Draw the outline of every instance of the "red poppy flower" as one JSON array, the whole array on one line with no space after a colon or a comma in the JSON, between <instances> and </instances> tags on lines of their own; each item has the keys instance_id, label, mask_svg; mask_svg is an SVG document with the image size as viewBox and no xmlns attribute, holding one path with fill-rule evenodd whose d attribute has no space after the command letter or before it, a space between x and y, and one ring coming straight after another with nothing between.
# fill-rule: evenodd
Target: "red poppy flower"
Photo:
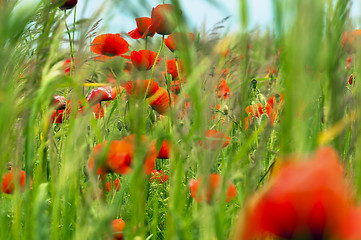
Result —
<instances>
[{"instance_id":1,"label":"red poppy flower","mask_svg":"<svg viewBox=\"0 0 361 240\"><path fill-rule=\"evenodd\" d=\"M97 167L97 174L103 175L107 172L111 172L112 171L119 174L126 174L131 171L131 167L133 160L134 152L136 149L135 143L136 143L136 135L131 135L126 137L121 140L115 140L109 143L105 142L98 144L94 147L93 152L89 160L89 168L92 169L94 168L94 162L98 161L97 159L102 152L104 148L107 148L105 159L102 165ZM141 135L141 143L146 146L148 146L148 150L145 157L144 170L147 175L154 169L157 153L154 144L148 142L147 137Z\"/></svg>"},{"instance_id":2,"label":"red poppy flower","mask_svg":"<svg viewBox=\"0 0 361 240\"><path fill-rule=\"evenodd\" d=\"M219 85L217 91L217 85L216 88L216 92L218 92L218 98L229 99L227 98L232 96L232 93L230 93L230 90L226 81L226 80L223 79Z\"/></svg>"},{"instance_id":3,"label":"red poppy flower","mask_svg":"<svg viewBox=\"0 0 361 240\"><path fill-rule=\"evenodd\" d=\"M175 94L178 94L180 91L180 81L178 80L173 80L170 85L171 92ZM182 85L184 84L184 80L182 78L181 83L182 81Z\"/></svg>"},{"instance_id":4,"label":"red poppy flower","mask_svg":"<svg viewBox=\"0 0 361 240\"><path fill-rule=\"evenodd\" d=\"M247 114L247 115L251 117L251 121L254 116L258 117L256 118L260 118L260 116L262 116L264 112L263 107L261 103L257 103L257 109L255 113L254 109L254 105L247 106L245 110Z\"/></svg>"},{"instance_id":5,"label":"red poppy flower","mask_svg":"<svg viewBox=\"0 0 361 240\"><path fill-rule=\"evenodd\" d=\"M274 95L269 98L265 108L266 109L266 113L272 125L274 124L277 116L278 110L282 107L283 103L283 96L279 94L275 94L277 95Z\"/></svg>"},{"instance_id":6,"label":"red poppy flower","mask_svg":"<svg viewBox=\"0 0 361 240\"><path fill-rule=\"evenodd\" d=\"M180 49L184 49L189 46L189 43L192 44L194 40L194 35L195 34L191 33L176 32L171 34L164 40L165 45L169 48L169 50L173 52L176 50Z\"/></svg>"},{"instance_id":7,"label":"red poppy flower","mask_svg":"<svg viewBox=\"0 0 361 240\"><path fill-rule=\"evenodd\" d=\"M181 74L182 77L184 77L185 72L185 68L183 62L181 60L171 59L166 61L167 73L172 75L172 79L174 80L179 78L178 73L178 69ZM178 68L177 70L176 60L178 64Z\"/></svg>"},{"instance_id":8,"label":"red poppy flower","mask_svg":"<svg viewBox=\"0 0 361 240\"><path fill-rule=\"evenodd\" d=\"M102 101L108 101L113 100L112 93L112 88L110 87L97 87L99 88L92 89L89 93L87 97L87 102L94 104L98 103Z\"/></svg>"},{"instance_id":9,"label":"red poppy flower","mask_svg":"<svg viewBox=\"0 0 361 240\"><path fill-rule=\"evenodd\" d=\"M104 109L101 104L100 102L99 104L95 104L93 107L93 110L92 111L96 119L98 119L103 118L104 114Z\"/></svg>"},{"instance_id":10,"label":"red poppy flower","mask_svg":"<svg viewBox=\"0 0 361 240\"><path fill-rule=\"evenodd\" d=\"M159 87L159 88L155 93L155 94L148 98L147 97L147 101L152 108L160 114L162 115L166 114L169 110L170 109L169 105L170 103L170 99L167 90L161 87ZM173 105L173 101L171 101L171 105Z\"/></svg>"},{"instance_id":11,"label":"red poppy flower","mask_svg":"<svg viewBox=\"0 0 361 240\"><path fill-rule=\"evenodd\" d=\"M361 29L356 29L356 30L349 32L351 33L346 32L343 34L341 42L343 48L344 47L351 47L356 46L360 43L361 39Z\"/></svg>"},{"instance_id":12,"label":"red poppy flower","mask_svg":"<svg viewBox=\"0 0 361 240\"><path fill-rule=\"evenodd\" d=\"M216 150L215 149L223 148L229 145L230 139L231 138L222 132L214 130L207 130L205 140L200 140L199 142L200 146L204 147L204 148Z\"/></svg>"},{"instance_id":13,"label":"red poppy flower","mask_svg":"<svg viewBox=\"0 0 361 240\"><path fill-rule=\"evenodd\" d=\"M155 31L152 26L151 22L151 18L147 17L143 17L139 18L134 19L136 20L137 28L129 32L128 33L129 36L134 39L144 38L148 36L153 37L155 33Z\"/></svg>"},{"instance_id":14,"label":"red poppy flower","mask_svg":"<svg viewBox=\"0 0 361 240\"><path fill-rule=\"evenodd\" d=\"M123 240L123 233L125 226L125 222L121 219L120 218L112 221L113 240Z\"/></svg>"},{"instance_id":15,"label":"red poppy flower","mask_svg":"<svg viewBox=\"0 0 361 240\"><path fill-rule=\"evenodd\" d=\"M162 170L153 170L151 173L150 181L153 182L157 182L155 183L161 184L165 183L169 178Z\"/></svg>"},{"instance_id":16,"label":"red poppy flower","mask_svg":"<svg viewBox=\"0 0 361 240\"><path fill-rule=\"evenodd\" d=\"M163 35L167 35L173 32L177 24L174 18L175 13L176 15L175 8L170 4L161 4L152 9L151 17L151 21L153 29L159 34Z\"/></svg>"},{"instance_id":17,"label":"red poppy flower","mask_svg":"<svg viewBox=\"0 0 361 240\"><path fill-rule=\"evenodd\" d=\"M112 190L114 190L119 191L121 187L120 184L119 179L114 180L116 181L108 181L106 184L106 191L109 192Z\"/></svg>"},{"instance_id":18,"label":"red poppy flower","mask_svg":"<svg viewBox=\"0 0 361 240\"><path fill-rule=\"evenodd\" d=\"M354 78L353 74L351 74L348 80L348 84L351 85L353 84L355 78Z\"/></svg>"},{"instance_id":19,"label":"red poppy flower","mask_svg":"<svg viewBox=\"0 0 361 240\"><path fill-rule=\"evenodd\" d=\"M72 58L69 58L65 60L63 64L63 70L66 75L70 75L70 71L71 69L73 74L74 72L74 64L72 67Z\"/></svg>"},{"instance_id":20,"label":"red poppy flower","mask_svg":"<svg viewBox=\"0 0 361 240\"><path fill-rule=\"evenodd\" d=\"M346 69L351 69L352 67L352 61L353 63L352 57L348 57L346 60Z\"/></svg>"},{"instance_id":21,"label":"red poppy flower","mask_svg":"<svg viewBox=\"0 0 361 240\"><path fill-rule=\"evenodd\" d=\"M218 174L213 173L208 176L208 181L206 185L202 187L202 180L201 178L197 180L192 179L190 182L190 189L192 198L196 199L197 202L201 202L205 200L210 204L211 204L214 197L218 199L220 198L220 194L222 191L221 187L222 185L223 178ZM235 198L237 194L237 190L234 184L229 181L227 181L227 186L226 196L225 198L226 202L229 202Z\"/></svg>"},{"instance_id":22,"label":"red poppy flower","mask_svg":"<svg viewBox=\"0 0 361 240\"><path fill-rule=\"evenodd\" d=\"M135 68L136 68L139 70L147 70L151 69L155 62L157 55L158 54L154 52L149 50L141 50L139 51L132 51L130 56L131 58L131 60ZM157 63L160 61L160 58L158 58Z\"/></svg>"},{"instance_id":23,"label":"red poppy flower","mask_svg":"<svg viewBox=\"0 0 361 240\"><path fill-rule=\"evenodd\" d=\"M361 216L361 209L355 206L352 197L352 192L344 178L344 172L336 152L330 147L325 147L318 150L311 158L307 157L304 161L287 161L279 168L278 172L267 186L250 201L243 215L241 223L236 225L237 232L234 239L250 240L255 239L261 239L271 236L284 239L341 239L346 240L357 239L361 239L361 230L360 226Z\"/></svg>"},{"instance_id":24,"label":"red poppy flower","mask_svg":"<svg viewBox=\"0 0 361 240\"><path fill-rule=\"evenodd\" d=\"M15 190L15 185L13 173L13 169L11 169L9 173L4 174L3 180L2 183L2 192L6 194L13 194ZM26 181L25 171L20 171L19 181L18 183L22 192L25 188L25 179Z\"/></svg>"},{"instance_id":25,"label":"red poppy flower","mask_svg":"<svg viewBox=\"0 0 361 240\"><path fill-rule=\"evenodd\" d=\"M118 56L123 56L124 58L124 53L128 52L129 48L129 45L126 40L124 40L118 33L116 34L103 34L96 37L93 41L91 45L91 51L94 53L101 55L101 59L107 59Z\"/></svg>"},{"instance_id":26,"label":"red poppy flower","mask_svg":"<svg viewBox=\"0 0 361 240\"><path fill-rule=\"evenodd\" d=\"M157 158L164 159L169 159L171 149L171 145L169 141L167 140L163 140L162 144L161 145L160 150L159 150Z\"/></svg>"},{"instance_id":27,"label":"red poppy flower","mask_svg":"<svg viewBox=\"0 0 361 240\"><path fill-rule=\"evenodd\" d=\"M113 101L118 95L123 94L123 92L125 88L121 86L115 86L117 87L113 87L111 90L111 94ZM125 99L125 95L122 95L122 99Z\"/></svg>"},{"instance_id":28,"label":"red poppy flower","mask_svg":"<svg viewBox=\"0 0 361 240\"><path fill-rule=\"evenodd\" d=\"M58 2L62 2L63 4L59 7L61 10L65 10L70 9L76 6L76 5L78 1L79 0L58 0Z\"/></svg>"},{"instance_id":29,"label":"red poppy flower","mask_svg":"<svg viewBox=\"0 0 361 240\"><path fill-rule=\"evenodd\" d=\"M146 92L147 91L146 97L149 97L153 95L158 91L159 87L158 83L156 82L152 79L153 80L140 80L130 81L126 82L123 86L126 90L129 95L133 96L144 97L144 95ZM148 86L149 84L149 88Z\"/></svg>"}]
</instances>

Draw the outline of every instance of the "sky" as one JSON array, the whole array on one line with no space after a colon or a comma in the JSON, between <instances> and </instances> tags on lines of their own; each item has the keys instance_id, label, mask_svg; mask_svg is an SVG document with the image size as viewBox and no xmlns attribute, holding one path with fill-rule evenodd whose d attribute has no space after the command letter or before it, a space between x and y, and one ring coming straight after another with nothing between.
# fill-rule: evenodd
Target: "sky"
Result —
<instances>
[{"instance_id":1,"label":"sky","mask_svg":"<svg viewBox=\"0 0 361 240\"><path fill-rule=\"evenodd\" d=\"M147 16L150 17L151 9L162 2L162 0L78 0L77 18L88 17L92 15L98 8L103 9L103 13L100 14L98 18L104 18L101 25L103 31L112 33L119 32L128 32L136 27L135 18ZM180 0L182 10L187 21L192 29L200 29L204 27L207 30L211 29L215 24L227 16L232 16L224 25L231 31L239 30L239 0L212 0L219 3L218 7L204 0ZM262 29L269 27L272 20L272 7L271 0L249 0L250 24L251 29L258 26ZM360 18L361 14L361 2L358 0L353 0L351 11L351 15L356 18ZM133 13L130 9L136 9Z\"/></svg>"}]
</instances>

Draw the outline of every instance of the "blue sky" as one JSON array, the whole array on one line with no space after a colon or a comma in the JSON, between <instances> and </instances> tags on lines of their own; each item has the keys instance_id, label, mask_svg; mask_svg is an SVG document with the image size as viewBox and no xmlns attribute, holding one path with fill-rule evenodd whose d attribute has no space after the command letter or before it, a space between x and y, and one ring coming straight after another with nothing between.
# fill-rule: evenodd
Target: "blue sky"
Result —
<instances>
[{"instance_id":1,"label":"blue sky","mask_svg":"<svg viewBox=\"0 0 361 240\"><path fill-rule=\"evenodd\" d=\"M161 3L161 0L79 0L78 5L78 18L91 16L97 9L102 8L103 12L98 18L104 18L102 25L104 32L128 32L136 27L134 17L150 16L151 8ZM191 27L199 29L204 26L206 30L211 28L216 23L227 16L232 16L227 23L230 30L238 30L239 8L238 4L239 0L213 0L219 3L221 7L213 5L204 0L180 0L183 12ZM250 24L251 28L258 25L262 28L269 26L272 21L272 9L271 0L249 0L250 20ZM361 13L361 4L358 0L354 0L351 10L351 15L355 17L360 17ZM132 13L129 9L137 9L137 11ZM141 4L142 1L146 4Z\"/></svg>"}]
</instances>

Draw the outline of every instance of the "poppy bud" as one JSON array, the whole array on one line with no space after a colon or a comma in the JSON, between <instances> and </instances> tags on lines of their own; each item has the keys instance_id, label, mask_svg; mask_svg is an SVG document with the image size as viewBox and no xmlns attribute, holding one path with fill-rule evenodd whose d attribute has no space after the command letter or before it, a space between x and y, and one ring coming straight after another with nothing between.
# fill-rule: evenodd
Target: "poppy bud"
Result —
<instances>
[{"instance_id":1,"label":"poppy bud","mask_svg":"<svg viewBox=\"0 0 361 240\"><path fill-rule=\"evenodd\" d=\"M257 80L253 79L251 82L251 85L253 89L256 89L257 85Z\"/></svg>"},{"instance_id":2,"label":"poppy bud","mask_svg":"<svg viewBox=\"0 0 361 240\"><path fill-rule=\"evenodd\" d=\"M65 10L70 9L76 6L76 5L78 1L79 0L62 0L57 2L62 2L62 5L58 7L62 10Z\"/></svg>"},{"instance_id":3,"label":"poppy bud","mask_svg":"<svg viewBox=\"0 0 361 240\"><path fill-rule=\"evenodd\" d=\"M159 34L163 35L167 35L173 32L177 24L175 20L174 19L174 15L176 14L175 9L172 4L161 4L152 9L151 17L151 21L153 29Z\"/></svg>"},{"instance_id":4,"label":"poppy bud","mask_svg":"<svg viewBox=\"0 0 361 240\"><path fill-rule=\"evenodd\" d=\"M125 222L121 219L120 218L112 221L112 225L113 237L114 240L122 240L123 238L123 231L125 227Z\"/></svg>"}]
</instances>

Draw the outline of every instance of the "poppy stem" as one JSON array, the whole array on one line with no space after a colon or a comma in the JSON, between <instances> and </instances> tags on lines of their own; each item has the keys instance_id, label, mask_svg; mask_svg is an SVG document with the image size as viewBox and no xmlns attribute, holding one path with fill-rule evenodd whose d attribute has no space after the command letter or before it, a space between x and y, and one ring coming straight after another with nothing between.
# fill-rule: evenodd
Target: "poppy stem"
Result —
<instances>
[{"instance_id":1,"label":"poppy stem","mask_svg":"<svg viewBox=\"0 0 361 240\"><path fill-rule=\"evenodd\" d=\"M178 60L177 58L175 62L178 76L180 88L180 92L182 89L182 80L179 66L178 61Z\"/></svg>"},{"instance_id":2,"label":"poppy stem","mask_svg":"<svg viewBox=\"0 0 361 240\"><path fill-rule=\"evenodd\" d=\"M163 48L164 44L164 38L163 36L161 43L160 48L155 59L154 64L153 64L151 73L150 78L148 82L148 84L145 92L144 99L145 100L147 95L150 84L153 76L154 70L158 60L160 54Z\"/></svg>"},{"instance_id":3,"label":"poppy stem","mask_svg":"<svg viewBox=\"0 0 361 240\"><path fill-rule=\"evenodd\" d=\"M147 45L148 41L148 36L146 36L145 39L145 50L147 50L147 47L148 43Z\"/></svg>"}]
</instances>

